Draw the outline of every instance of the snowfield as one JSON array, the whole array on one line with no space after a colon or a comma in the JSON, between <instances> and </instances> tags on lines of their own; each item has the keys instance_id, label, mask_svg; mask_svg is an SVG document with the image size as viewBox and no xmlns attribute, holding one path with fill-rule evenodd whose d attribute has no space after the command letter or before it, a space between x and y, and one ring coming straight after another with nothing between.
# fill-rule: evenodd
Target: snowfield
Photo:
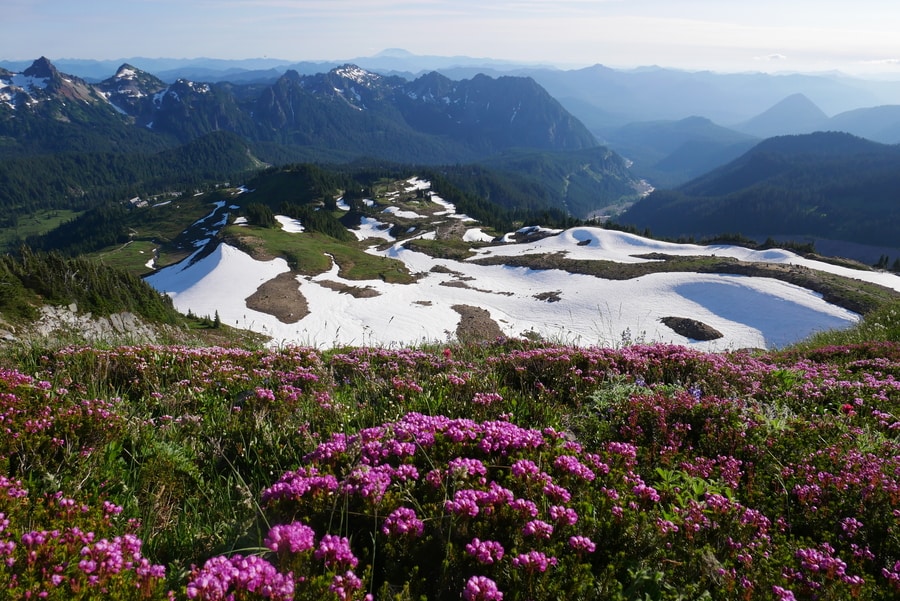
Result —
<instances>
[{"instance_id":1,"label":"snowfield","mask_svg":"<svg viewBox=\"0 0 900 601\"><path fill-rule=\"evenodd\" d=\"M218 313L223 323L271 335L273 344L299 344L325 348L344 345L394 346L453 340L461 316L452 306L466 305L487 310L506 336L517 337L533 333L558 343L614 346L635 341L675 343L707 351L783 347L821 330L846 327L858 322L859 315L828 303L809 290L776 279L719 274L659 273L619 282L557 270L543 270L438 259L405 248L376 220L365 220L357 235L360 239L376 236L393 244L369 252L398 259L421 278L414 284L391 284L380 281L359 281L342 279L335 264L330 272L311 277L297 276L297 285L311 313L296 323L286 324L272 315L247 309L246 298L265 282L288 270L285 260L259 261L224 243L204 258L171 266L146 278L153 287L171 296L178 310L202 316ZM528 253L565 252L570 258L627 262L647 261L634 256L649 253L729 256L745 261L792 264L871 281L900 290L900 277L887 273L859 271L805 259L785 250L755 251L733 246L705 246L665 243L630 234L579 226L530 243L477 247L478 256L516 256ZM692 318L719 330L724 337L705 343L680 336L659 321L668 316ZM377 290L378 296L359 298L335 290L334 282ZM475 245L488 238L476 229L469 229L464 238ZM284 229L303 236L301 224L279 217Z\"/></svg>"}]
</instances>

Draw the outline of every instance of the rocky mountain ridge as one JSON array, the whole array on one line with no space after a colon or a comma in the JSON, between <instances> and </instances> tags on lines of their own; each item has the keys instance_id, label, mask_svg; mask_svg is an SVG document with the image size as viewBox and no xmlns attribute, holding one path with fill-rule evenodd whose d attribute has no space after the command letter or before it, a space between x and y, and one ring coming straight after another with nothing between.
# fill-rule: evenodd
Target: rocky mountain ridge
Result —
<instances>
[{"instance_id":1,"label":"rocky mountain ridge","mask_svg":"<svg viewBox=\"0 0 900 601\"><path fill-rule=\"evenodd\" d=\"M311 76L288 71L272 84L207 83L180 79L171 84L126 63L113 76L95 84L61 73L44 57L22 72L0 71L0 126L23 115L45 114L49 105L56 120L73 121L82 118L87 107L92 107L91 119L122 122L175 138L182 143L213 131L232 131L250 140L294 146L321 148L346 157L373 156L394 161L441 162L476 159L519 147L551 151L589 148L598 145L593 135L540 86L528 77L490 77L482 75L456 82L434 72L410 81L397 76L383 76L349 64Z\"/></svg>"}]
</instances>

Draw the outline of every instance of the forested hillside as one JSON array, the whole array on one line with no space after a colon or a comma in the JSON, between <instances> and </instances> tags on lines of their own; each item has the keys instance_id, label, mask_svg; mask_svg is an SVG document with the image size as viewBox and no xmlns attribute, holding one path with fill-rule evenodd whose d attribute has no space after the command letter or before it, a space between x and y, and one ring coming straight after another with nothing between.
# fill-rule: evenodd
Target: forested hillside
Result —
<instances>
[{"instance_id":1,"label":"forested hillside","mask_svg":"<svg viewBox=\"0 0 900 601\"><path fill-rule=\"evenodd\" d=\"M872 142L843 133L828 132L775 138L764 141L735 161L676 189L655 191L621 216L621 222L650 229L654 234L668 236L709 236L727 232L738 232L748 235L805 235L860 243L896 246L899 238L900 208L897 192L900 187L900 148Z\"/></svg>"},{"instance_id":2,"label":"forested hillside","mask_svg":"<svg viewBox=\"0 0 900 601\"><path fill-rule=\"evenodd\" d=\"M36 253L24 248L17 256L7 254L0 256L0 313L4 320L30 320L35 318L41 304L66 305L75 303L81 311L105 317L114 313L129 312L156 323L173 324L184 319L173 307L170 298L161 295L142 280L127 272L110 268L89 259L65 257L56 253Z\"/></svg>"},{"instance_id":3,"label":"forested hillside","mask_svg":"<svg viewBox=\"0 0 900 601\"><path fill-rule=\"evenodd\" d=\"M153 153L70 152L18 157L0 161L0 205L8 220L44 208L84 210L106 202L125 200L138 196L185 190L228 180L259 168L262 164L252 156L246 143L237 136L226 132L215 132L184 146Z\"/></svg>"}]
</instances>

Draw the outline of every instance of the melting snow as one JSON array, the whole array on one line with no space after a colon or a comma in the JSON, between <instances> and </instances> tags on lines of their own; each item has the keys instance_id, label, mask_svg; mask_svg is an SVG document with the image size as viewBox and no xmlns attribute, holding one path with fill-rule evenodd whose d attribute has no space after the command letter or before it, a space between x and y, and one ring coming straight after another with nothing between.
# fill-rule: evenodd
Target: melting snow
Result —
<instances>
[{"instance_id":1,"label":"melting snow","mask_svg":"<svg viewBox=\"0 0 900 601\"><path fill-rule=\"evenodd\" d=\"M364 240L370 238L380 238L392 242L397 239L390 234L390 224L385 223L368 217L362 217L359 228L350 231L360 240Z\"/></svg>"},{"instance_id":2,"label":"melting snow","mask_svg":"<svg viewBox=\"0 0 900 601\"><path fill-rule=\"evenodd\" d=\"M427 217L417 213L413 211L402 210L397 207L392 206L385 209L381 212L394 215L398 217L410 219L423 219Z\"/></svg>"},{"instance_id":3,"label":"melting snow","mask_svg":"<svg viewBox=\"0 0 900 601\"><path fill-rule=\"evenodd\" d=\"M283 215L276 215L275 218L279 223L284 231L291 233L299 233L305 231L300 221Z\"/></svg>"},{"instance_id":4,"label":"melting snow","mask_svg":"<svg viewBox=\"0 0 900 601\"><path fill-rule=\"evenodd\" d=\"M467 230L463 236L463 240L467 242L490 242L494 240L494 236L487 234L480 228L472 228Z\"/></svg>"},{"instance_id":5,"label":"melting snow","mask_svg":"<svg viewBox=\"0 0 900 601\"><path fill-rule=\"evenodd\" d=\"M380 280L352 281L341 278L335 265L330 273L310 278L298 277L298 288L309 304L310 314L295 324L283 324L276 317L247 309L245 300L264 282L289 269L283 259L261 262L226 244L191 265L192 258L148 277L150 285L171 295L177 309L205 316L218 312L225 323L271 335L274 344L294 343L324 347L343 345L404 345L452 339L460 316L451 306L461 304L485 308L507 336L517 337L532 331L551 341L583 345L618 345L627 338L681 344L712 351L751 347L782 347L824 329L847 327L858 321L859 315L828 303L812 291L775 279L722 274L658 273L620 282L555 270L535 270L433 258L406 248L389 234L389 225L366 216L354 233L358 239L377 238L393 243L386 247L371 247L368 252L399 260L418 277L415 285L390 284ZM574 259L638 262L651 260L634 256L654 252L675 255L717 255L741 260L803 266L885 285L900 291L900 277L888 273L859 271L806 259L785 250L755 251L733 246L702 246L667 243L587 226L561 231L526 228L525 233L538 231L548 236L537 241L509 244L475 249L476 257L561 252ZM697 342L678 335L659 321L666 316L692 317L720 331L725 337L711 342ZM316 283L323 279L376 289L378 296L359 299ZM490 239L480 228L470 228L464 240L476 243ZM411 178L406 191L429 188L427 182ZM283 228L298 227L295 221L279 216ZM558 302L538 299L552 291ZM422 238L434 238L433 230L422 234Z\"/></svg>"}]
</instances>

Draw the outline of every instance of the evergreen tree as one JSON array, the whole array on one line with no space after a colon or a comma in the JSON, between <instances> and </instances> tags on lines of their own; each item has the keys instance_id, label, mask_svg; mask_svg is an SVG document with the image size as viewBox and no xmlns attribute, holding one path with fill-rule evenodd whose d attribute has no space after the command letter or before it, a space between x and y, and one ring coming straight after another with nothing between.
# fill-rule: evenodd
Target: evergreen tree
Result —
<instances>
[{"instance_id":1,"label":"evergreen tree","mask_svg":"<svg viewBox=\"0 0 900 601\"><path fill-rule=\"evenodd\" d=\"M277 222L271 209L266 205L259 203L250 203L245 208L245 212L247 219L250 224L266 228L273 228L277 227Z\"/></svg>"}]
</instances>

